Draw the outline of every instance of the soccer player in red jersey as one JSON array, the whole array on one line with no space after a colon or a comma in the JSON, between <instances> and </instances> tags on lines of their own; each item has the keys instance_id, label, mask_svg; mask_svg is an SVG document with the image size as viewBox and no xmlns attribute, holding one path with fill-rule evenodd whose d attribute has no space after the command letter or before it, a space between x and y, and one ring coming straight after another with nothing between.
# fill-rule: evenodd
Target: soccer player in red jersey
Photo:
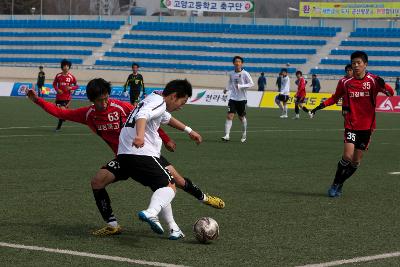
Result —
<instances>
[{"instance_id":1,"label":"soccer player in red jersey","mask_svg":"<svg viewBox=\"0 0 400 267\"><path fill-rule=\"evenodd\" d=\"M34 90L29 90L27 94L29 98L47 112L52 115L58 118L85 124L105 141L116 155L118 148L120 131L128 116L134 108L130 103L114 99L110 99L109 96L111 89L111 84L100 78L91 80L87 86L87 96L93 105L76 109L63 109L37 96ZM110 166L103 166L91 180L92 189L99 210L103 218L107 222L107 226L94 232L95 235L111 235L120 233L121 229L118 224L111 208L111 202L105 187L109 184L118 181L111 171L107 170ZM176 182L177 186L193 196L202 202L215 208L222 208L226 205L220 198L206 194L188 178L181 176L174 168L171 164L167 164L168 169L174 177ZM176 147L175 143L160 128L158 132L166 147L169 151L174 151ZM168 162L162 157L163 161Z\"/></svg>"},{"instance_id":2,"label":"soccer player in red jersey","mask_svg":"<svg viewBox=\"0 0 400 267\"><path fill-rule=\"evenodd\" d=\"M64 109L68 109L71 99L71 92L79 88L76 78L69 72L72 63L65 59L61 61L61 66L62 72L58 73L55 77L53 83L53 87L56 92L56 102L55 100L56 105ZM65 120L59 119L59 121L55 131L60 131L63 121Z\"/></svg>"},{"instance_id":3,"label":"soccer player in red jersey","mask_svg":"<svg viewBox=\"0 0 400 267\"><path fill-rule=\"evenodd\" d=\"M297 79L296 83L298 87L295 97L295 117L292 119L298 119L300 118L299 109L300 107L305 112L309 114L310 118L314 117L313 116L313 115L304 105L306 94L306 81L302 75L302 71L297 71L296 74Z\"/></svg>"},{"instance_id":4,"label":"soccer player in red jersey","mask_svg":"<svg viewBox=\"0 0 400 267\"><path fill-rule=\"evenodd\" d=\"M341 196L342 192L343 183L354 174L361 162L363 154L368 148L370 141L371 135L376 126L376 115L375 111L376 103L376 98L379 93L383 93L388 96L394 96L394 90L379 77L366 71L368 64L368 57L366 53L362 51L357 51L351 54L351 62L354 76L341 79L338 84L335 93L328 99L312 110L312 113L338 102L340 98L343 98L343 107L342 111L344 118L344 149L342 158L338 163L336 174L332 184L328 192L329 197L337 197Z\"/></svg>"}]
</instances>

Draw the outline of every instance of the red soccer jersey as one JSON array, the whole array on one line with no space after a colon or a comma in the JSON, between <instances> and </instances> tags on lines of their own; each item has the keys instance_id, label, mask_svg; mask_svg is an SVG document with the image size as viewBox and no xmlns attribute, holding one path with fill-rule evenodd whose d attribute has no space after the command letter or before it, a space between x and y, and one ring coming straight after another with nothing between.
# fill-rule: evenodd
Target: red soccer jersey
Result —
<instances>
[{"instance_id":1,"label":"red soccer jersey","mask_svg":"<svg viewBox=\"0 0 400 267\"><path fill-rule=\"evenodd\" d=\"M53 83L53 87L56 91L56 100L64 101L71 100L71 91L78 89L80 87L77 85L77 81L75 77L70 73L68 73L65 75L61 72L56 75L54 80ZM62 93L59 93L58 90L62 90ZM67 87L72 87L72 89L67 89Z\"/></svg>"},{"instance_id":2,"label":"red soccer jersey","mask_svg":"<svg viewBox=\"0 0 400 267\"><path fill-rule=\"evenodd\" d=\"M376 97L379 92L391 95L395 94L393 90L388 84L383 89L376 80L377 76L368 72L363 79L357 79L353 77L349 78L342 78L338 83L335 93L328 99L324 103L325 106L329 106L338 102L340 98L343 98L343 106L349 109L344 118L345 119L344 126L345 128L353 130L371 130L375 129L376 125L375 106L376 108Z\"/></svg>"},{"instance_id":3,"label":"red soccer jersey","mask_svg":"<svg viewBox=\"0 0 400 267\"><path fill-rule=\"evenodd\" d=\"M131 111L135 108L129 103L114 99L109 99L106 110L102 111L97 110L94 105L89 106L76 109L61 109L54 104L46 101L39 97L36 103L37 104L50 114L60 119L62 119L80 123L87 125L90 129L102 138L111 148L115 154L117 153L119 141L119 135L122 127ZM158 132L163 142L166 143L170 141L169 137L160 127Z\"/></svg>"},{"instance_id":4,"label":"red soccer jersey","mask_svg":"<svg viewBox=\"0 0 400 267\"><path fill-rule=\"evenodd\" d=\"M299 80L298 78L298 88L297 90L296 97L300 98L304 98L306 95L306 82L304 78L302 76Z\"/></svg>"}]
</instances>

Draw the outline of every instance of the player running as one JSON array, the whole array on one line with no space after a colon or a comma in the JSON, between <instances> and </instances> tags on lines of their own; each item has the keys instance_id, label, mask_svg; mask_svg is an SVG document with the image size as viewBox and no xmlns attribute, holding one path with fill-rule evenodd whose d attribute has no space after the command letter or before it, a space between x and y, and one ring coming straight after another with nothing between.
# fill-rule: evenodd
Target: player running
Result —
<instances>
[{"instance_id":1,"label":"player running","mask_svg":"<svg viewBox=\"0 0 400 267\"><path fill-rule=\"evenodd\" d=\"M186 80L173 80L167 84L161 95L152 93L139 103L137 108L130 113L121 131L119 141L118 154L116 159L110 161L108 170L112 172L117 177L125 178L130 177L141 184L150 188L153 192L148 208L138 213L139 219L148 223L153 231L162 235L164 231L158 219L159 213L168 224L170 232L169 239L177 240L184 237L183 233L175 222L173 216L171 202L175 196L176 191L174 178L170 173L167 168L169 164L165 159L161 158L161 141L156 131L160 126L160 124L167 124L174 128L186 132L192 140L199 144L202 142L202 137L196 132L178 120L171 116L170 112L178 110L184 105L192 94L192 85Z\"/></svg>"},{"instance_id":2,"label":"player running","mask_svg":"<svg viewBox=\"0 0 400 267\"><path fill-rule=\"evenodd\" d=\"M29 90L27 94L30 99L50 114L58 118L85 124L108 144L116 155L117 152L121 127L126 120L129 113L133 110L133 106L126 102L109 98L111 88L111 84L100 78L91 80L86 87L88 99L94 103L90 106L74 109L65 110L37 96L34 90ZM111 235L120 233L121 229L118 224L111 207L111 201L105 188L108 184L119 181L111 172L106 169L110 166L103 166L91 180L91 184L97 205L100 212L107 225L99 230L94 232L95 235ZM178 187L192 195L203 203L211 206L215 208L224 208L225 204L220 198L204 194L201 189L194 184L189 178L183 177L176 171L172 165L167 166L174 177ZM174 151L176 146L174 142L159 128L159 134L168 150Z\"/></svg>"},{"instance_id":3,"label":"player running","mask_svg":"<svg viewBox=\"0 0 400 267\"><path fill-rule=\"evenodd\" d=\"M124 84L124 88L123 92L126 93L127 87L128 85L129 87L130 104L135 105L137 104L139 100L140 92L143 91L143 97L145 94L145 89L144 85L143 76L142 75L138 73L139 67L138 63L133 63L132 66L132 73L128 77L126 83Z\"/></svg>"},{"instance_id":4,"label":"player running","mask_svg":"<svg viewBox=\"0 0 400 267\"><path fill-rule=\"evenodd\" d=\"M289 78L287 69L283 68L280 73L281 79L281 85L279 93L276 97L275 99L275 103L277 104L281 111L281 115L280 118L288 118L287 111L288 111L287 104L288 99L289 101L290 89L290 80Z\"/></svg>"},{"instance_id":5,"label":"player running","mask_svg":"<svg viewBox=\"0 0 400 267\"><path fill-rule=\"evenodd\" d=\"M298 87L295 97L295 117L292 119L298 119L300 118L299 109L300 107L305 112L309 114L310 118L313 118L313 114L304 106L306 94L306 81L302 75L302 71L298 71L296 72L296 76L297 78L296 83Z\"/></svg>"},{"instance_id":6,"label":"player running","mask_svg":"<svg viewBox=\"0 0 400 267\"><path fill-rule=\"evenodd\" d=\"M72 63L65 59L61 61L61 66L62 72L58 73L55 77L53 83L53 87L56 92L56 100L55 104L63 109L68 109L71 99L71 92L79 88L76 78L69 72ZM58 124L55 130L56 132L60 130L64 120L59 119Z\"/></svg>"},{"instance_id":7,"label":"player running","mask_svg":"<svg viewBox=\"0 0 400 267\"><path fill-rule=\"evenodd\" d=\"M354 75L353 77L342 78L338 83L335 93L328 99L312 110L312 113L338 102L340 98L343 98L343 108L342 112L344 117L344 151L341 159L338 163L335 177L331 186L328 191L328 197L341 197L344 182L354 174L361 162L364 151L368 150L371 136L376 126L376 116L375 112L376 102L376 97L380 91L388 96L393 96L394 92L392 88L384 82L382 78L366 71L368 64L368 57L366 53L362 51L357 51L351 54L351 62Z\"/></svg>"},{"instance_id":8,"label":"player running","mask_svg":"<svg viewBox=\"0 0 400 267\"><path fill-rule=\"evenodd\" d=\"M243 69L243 65L244 61L242 57L238 56L233 57L234 71L229 72L229 80L227 88L223 91L225 95L229 91L231 92L230 97L228 104L228 112L225 124L225 136L220 139L226 142L230 140L230 132L232 125L232 123L235 113L237 113L242 124L242 133L241 142L244 143L247 137L247 122L246 115L247 93L247 89L253 87L254 83L249 73Z\"/></svg>"}]
</instances>

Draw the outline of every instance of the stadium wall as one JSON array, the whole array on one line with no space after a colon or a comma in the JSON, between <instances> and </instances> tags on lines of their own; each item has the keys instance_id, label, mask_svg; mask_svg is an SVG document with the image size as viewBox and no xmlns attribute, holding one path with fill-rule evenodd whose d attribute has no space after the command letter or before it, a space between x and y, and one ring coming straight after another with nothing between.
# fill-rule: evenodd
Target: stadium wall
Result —
<instances>
[{"instance_id":1,"label":"stadium wall","mask_svg":"<svg viewBox=\"0 0 400 267\"><path fill-rule=\"evenodd\" d=\"M184 73L154 72L141 72L144 78L145 85L151 87L162 87L171 80L176 79L188 79L194 87L199 87L209 89L222 89L226 87L227 83L227 75L202 74ZM94 78L103 78L115 85L123 85L127 78L130 72L126 71L89 69L75 69L73 65L71 71L76 77L79 85L86 85L88 81ZM38 68L8 67L0 67L0 82L27 82L36 83L36 79L38 71ZM321 92L334 92L337 84L337 80L320 80L322 89ZM60 72L60 69L56 68L45 68L44 70L46 74L46 82L51 83L56 74ZM272 91L276 91L277 89L275 85L276 77L269 76L267 79L267 90ZM291 88L293 92L297 87L295 84L295 77L294 74L291 78ZM308 77L307 91L310 91L311 77ZM257 84L258 76L252 74L253 81ZM251 90L257 90L256 84Z\"/></svg>"}]
</instances>

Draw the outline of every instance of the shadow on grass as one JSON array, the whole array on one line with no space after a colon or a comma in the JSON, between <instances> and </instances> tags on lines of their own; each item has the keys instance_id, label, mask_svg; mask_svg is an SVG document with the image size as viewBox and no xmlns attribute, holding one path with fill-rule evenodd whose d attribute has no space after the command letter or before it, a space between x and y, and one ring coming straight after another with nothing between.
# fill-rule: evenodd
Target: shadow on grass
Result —
<instances>
[{"instance_id":1,"label":"shadow on grass","mask_svg":"<svg viewBox=\"0 0 400 267\"><path fill-rule=\"evenodd\" d=\"M290 196L301 196L317 198L328 198L327 194L324 192L310 192L292 191L273 191L273 193Z\"/></svg>"}]
</instances>

